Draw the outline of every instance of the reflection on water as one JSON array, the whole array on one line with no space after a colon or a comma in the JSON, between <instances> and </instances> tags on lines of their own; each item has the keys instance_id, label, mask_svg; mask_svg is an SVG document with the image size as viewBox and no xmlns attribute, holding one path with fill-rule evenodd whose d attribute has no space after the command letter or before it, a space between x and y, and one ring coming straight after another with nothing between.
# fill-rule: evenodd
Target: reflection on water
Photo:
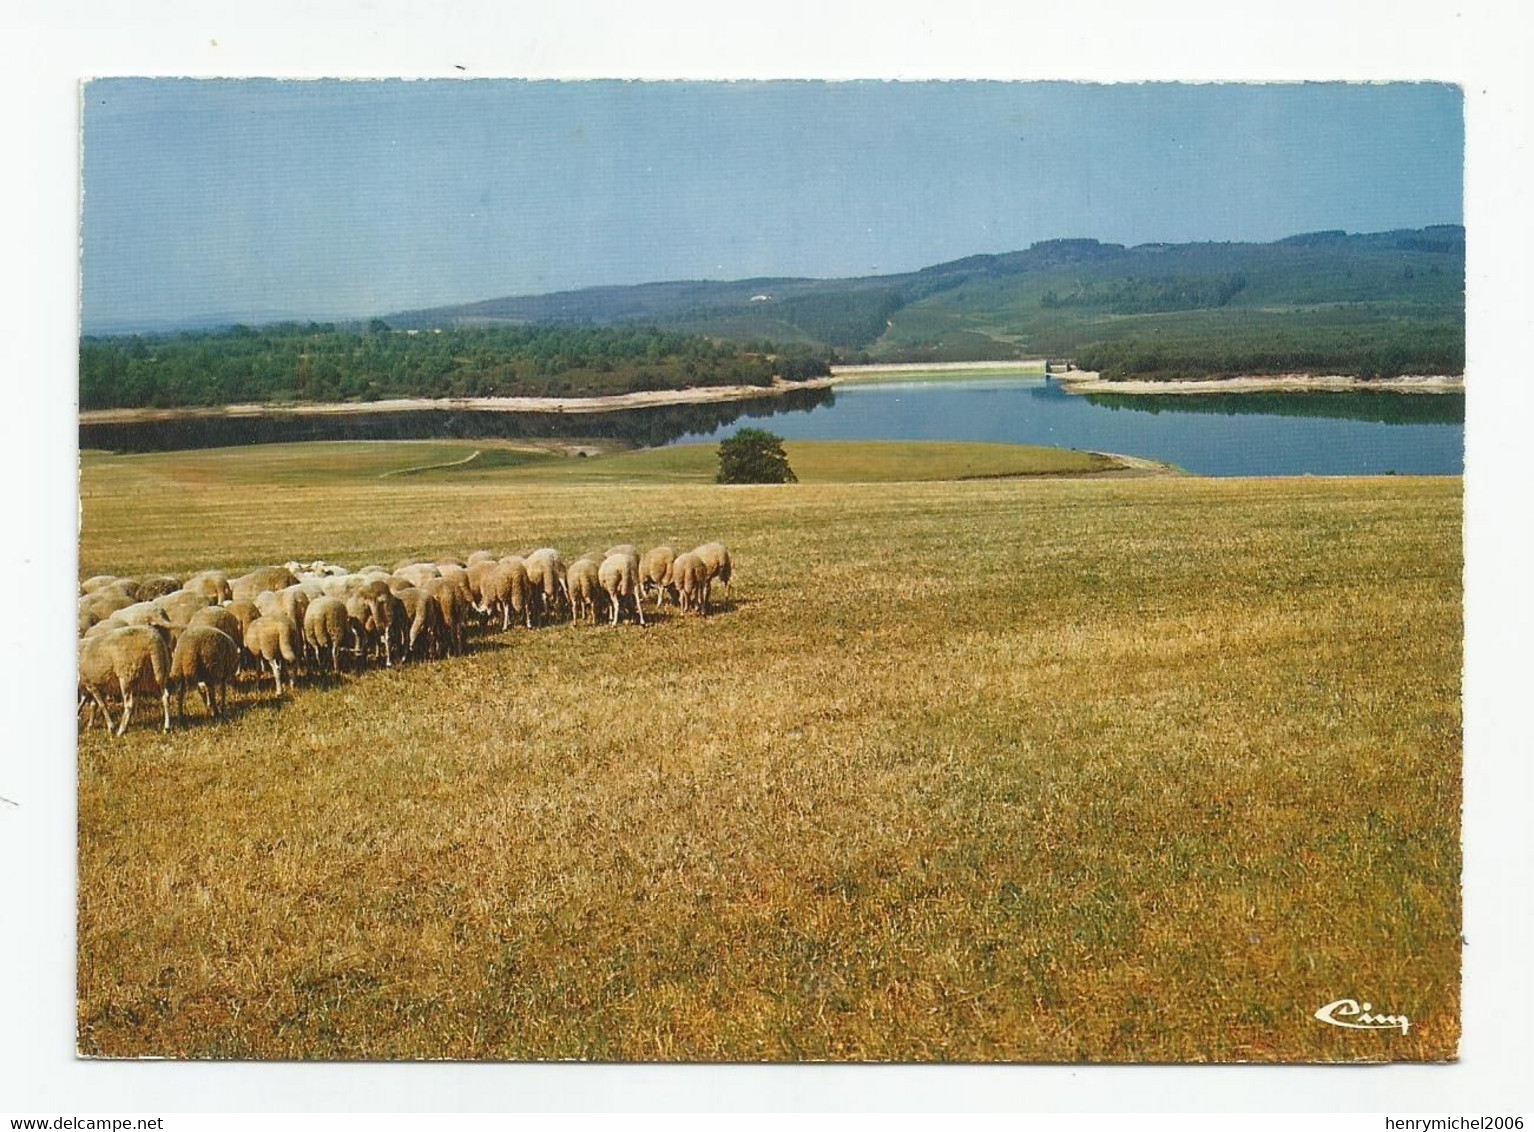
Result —
<instances>
[{"instance_id":1,"label":"reflection on water","mask_svg":"<svg viewBox=\"0 0 1534 1132\"><path fill-rule=\"evenodd\" d=\"M1139 395L1089 394L1084 399L1103 408L1151 413L1198 413L1226 415L1296 416L1365 421L1388 424L1421 423L1464 424L1464 395L1456 393L1439 394L1379 392L1321 392L1304 394L1254 393ZM1061 392L1052 395L1067 397L1074 395Z\"/></svg>"},{"instance_id":2,"label":"reflection on water","mask_svg":"<svg viewBox=\"0 0 1534 1132\"><path fill-rule=\"evenodd\" d=\"M1459 474L1463 468L1464 394L1341 393L1165 395L1069 395L1058 383L1037 377L844 386L837 390L802 390L752 401L670 406L594 414L433 411L312 417L288 416L80 426L81 447L144 451L307 440L458 438L603 438L648 447L719 440L753 420L772 417L771 430L791 439L934 440L1018 443L1127 454L1161 460L1203 475Z\"/></svg>"},{"instance_id":3,"label":"reflection on water","mask_svg":"<svg viewBox=\"0 0 1534 1132\"><path fill-rule=\"evenodd\" d=\"M834 400L829 389L808 389L747 401L662 406L603 413L516 413L481 411L433 410L306 416L283 414L253 418L203 418L123 424L80 424L80 448L136 452L177 450L265 443L384 439L483 439L570 438L615 440L646 447L664 446L685 435L718 430L742 419L805 412Z\"/></svg>"}]
</instances>

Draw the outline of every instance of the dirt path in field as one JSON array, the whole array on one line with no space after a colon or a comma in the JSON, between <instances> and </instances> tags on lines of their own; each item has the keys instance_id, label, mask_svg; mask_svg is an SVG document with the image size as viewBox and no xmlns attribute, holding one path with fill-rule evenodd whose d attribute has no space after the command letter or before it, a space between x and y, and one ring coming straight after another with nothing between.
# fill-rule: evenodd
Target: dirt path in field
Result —
<instances>
[{"instance_id":1,"label":"dirt path in field","mask_svg":"<svg viewBox=\"0 0 1534 1132\"><path fill-rule=\"evenodd\" d=\"M441 463L422 465L387 471L379 474L379 478L386 478L431 470L461 466L467 464L480 457L482 453L481 449L476 449L467 456L460 459Z\"/></svg>"},{"instance_id":2,"label":"dirt path in field","mask_svg":"<svg viewBox=\"0 0 1534 1132\"><path fill-rule=\"evenodd\" d=\"M1338 392L1383 391L1402 393L1464 393L1463 376L1431 375L1370 379L1339 375L1292 374L1204 379L1154 380L1105 380L1090 370L1051 375L1063 384L1068 392L1077 394L1100 393L1143 395L1269 392Z\"/></svg>"}]
</instances>

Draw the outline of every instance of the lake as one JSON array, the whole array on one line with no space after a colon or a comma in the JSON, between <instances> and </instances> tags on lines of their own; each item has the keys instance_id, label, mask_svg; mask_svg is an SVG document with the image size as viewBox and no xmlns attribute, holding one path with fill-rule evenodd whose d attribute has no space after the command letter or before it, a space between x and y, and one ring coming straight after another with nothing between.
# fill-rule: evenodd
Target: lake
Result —
<instances>
[{"instance_id":1,"label":"lake","mask_svg":"<svg viewBox=\"0 0 1534 1132\"><path fill-rule=\"evenodd\" d=\"M1464 461L1464 394L1347 393L1167 395L1074 395L1053 379L1012 377L838 386L832 399L775 418L765 426L788 439L909 440L983 441L1040 445L1127 454L1167 462L1206 476L1462 474ZM674 443L714 442L754 422L734 421L679 437Z\"/></svg>"},{"instance_id":2,"label":"lake","mask_svg":"<svg viewBox=\"0 0 1534 1132\"><path fill-rule=\"evenodd\" d=\"M207 418L127 424L80 424L81 448L151 451L308 440L439 438L565 438L602 439L648 447L715 441L751 424L793 439L936 440L1021 443L1125 454L1161 460L1207 476L1460 474L1464 466L1464 394L1351 393L1168 395L1074 395L1040 376L839 385L753 400L594 413L512 413L456 410Z\"/></svg>"}]
</instances>

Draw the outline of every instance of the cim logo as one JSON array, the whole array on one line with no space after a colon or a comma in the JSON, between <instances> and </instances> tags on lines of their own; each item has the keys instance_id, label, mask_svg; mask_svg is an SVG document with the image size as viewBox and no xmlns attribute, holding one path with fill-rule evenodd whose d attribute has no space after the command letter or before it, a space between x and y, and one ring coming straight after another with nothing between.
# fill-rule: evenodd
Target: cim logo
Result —
<instances>
[{"instance_id":1,"label":"cim logo","mask_svg":"<svg viewBox=\"0 0 1534 1132\"><path fill-rule=\"evenodd\" d=\"M1315 1012L1314 1017L1320 1021L1337 1027L1366 1030L1399 1030L1404 1036L1409 1030L1410 1022L1406 1015L1372 1014L1373 1005L1368 1002L1360 1003L1354 999L1344 998L1327 1004Z\"/></svg>"}]
</instances>

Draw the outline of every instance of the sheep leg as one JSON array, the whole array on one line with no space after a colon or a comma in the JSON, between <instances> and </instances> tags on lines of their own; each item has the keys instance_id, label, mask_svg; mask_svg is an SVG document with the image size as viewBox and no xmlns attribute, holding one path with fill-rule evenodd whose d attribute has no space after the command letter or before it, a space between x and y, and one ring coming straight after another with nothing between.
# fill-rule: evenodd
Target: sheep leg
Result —
<instances>
[{"instance_id":1,"label":"sheep leg","mask_svg":"<svg viewBox=\"0 0 1534 1132\"><path fill-rule=\"evenodd\" d=\"M204 681L198 681L198 687L201 694L210 717L216 717L218 713L216 709L216 701L211 692L208 683Z\"/></svg>"},{"instance_id":2,"label":"sheep leg","mask_svg":"<svg viewBox=\"0 0 1534 1132\"><path fill-rule=\"evenodd\" d=\"M119 726L116 732L117 736L121 737L125 731L132 714L134 703L134 698L131 691L125 691L124 696L124 709Z\"/></svg>"},{"instance_id":3,"label":"sheep leg","mask_svg":"<svg viewBox=\"0 0 1534 1132\"><path fill-rule=\"evenodd\" d=\"M167 734L171 729L170 702L170 691L168 685L161 692L163 719L163 729Z\"/></svg>"},{"instance_id":4,"label":"sheep leg","mask_svg":"<svg viewBox=\"0 0 1534 1132\"><path fill-rule=\"evenodd\" d=\"M280 662L273 658L270 661L274 677L275 685L275 695L279 697L282 695L282 691L280 667Z\"/></svg>"},{"instance_id":5,"label":"sheep leg","mask_svg":"<svg viewBox=\"0 0 1534 1132\"><path fill-rule=\"evenodd\" d=\"M102 696L93 688L89 690L92 702L91 709L92 713L87 722L87 729L93 721L95 708L99 705L105 720L106 730L110 733L115 725L110 714L109 708Z\"/></svg>"}]
</instances>

